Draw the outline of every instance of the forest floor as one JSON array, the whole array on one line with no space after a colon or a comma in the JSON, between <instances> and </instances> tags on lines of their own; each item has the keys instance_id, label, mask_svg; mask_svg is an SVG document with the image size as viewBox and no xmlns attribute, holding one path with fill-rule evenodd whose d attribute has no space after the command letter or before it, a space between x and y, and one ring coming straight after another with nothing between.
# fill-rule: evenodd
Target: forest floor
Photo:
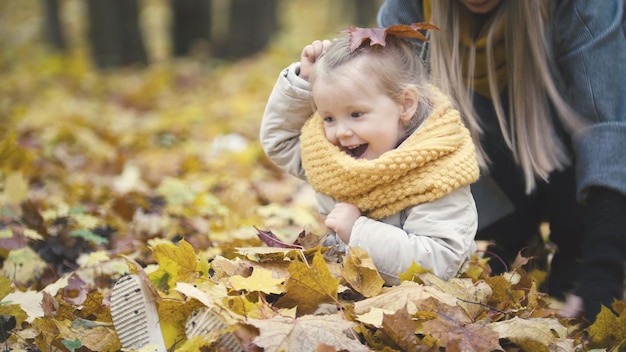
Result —
<instances>
[{"instance_id":1,"label":"forest floor","mask_svg":"<svg viewBox=\"0 0 626 352\"><path fill-rule=\"evenodd\" d=\"M354 249L345 257L319 245L324 232L309 186L281 172L265 156L258 141L258 131L266 100L281 69L299 58L301 48L315 39L331 37L349 25L331 8L333 1L310 2L295 0L281 4L282 29L265 50L256 55L229 63L204 56L173 60L167 57L165 1L146 0L141 14L152 64L145 68L95 69L90 61L80 0L67 0L61 8L70 46L66 53L54 53L40 39L42 19L36 2L4 2L0 11L0 350L83 351L118 351L121 347L110 316L110 293L115 281L128 272L139 273L156 293L162 330L171 351L194 351L216 347L217 334L236 331L246 349L258 351L398 351L402 350L437 351L582 351L594 349L613 351L626 350L626 302L614 303L615 315L604 307L593 326L577 319L558 318L558 304L540 290L546 275L546 266L521 267L531 259L522 257L505 275L489 277L486 261L476 255L464 275L445 283L416 265L402 274L402 285L385 288L367 253ZM202 306L217 307L231 329L192 338L185 336L185 323L193 311ZM552 251L547 244L532 262L545 262Z\"/></svg>"}]
</instances>

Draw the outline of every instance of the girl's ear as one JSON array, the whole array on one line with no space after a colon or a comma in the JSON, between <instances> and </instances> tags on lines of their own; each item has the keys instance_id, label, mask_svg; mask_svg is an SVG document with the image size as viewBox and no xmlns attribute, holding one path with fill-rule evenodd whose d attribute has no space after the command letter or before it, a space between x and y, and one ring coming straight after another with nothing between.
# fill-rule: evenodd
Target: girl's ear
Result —
<instances>
[{"instance_id":1,"label":"girl's ear","mask_svg":"<svg viewBox=\"0 0 626 352\"><path fill-rule=\"evenodd\" d=\"M417 87L411 86L404 90L400 98L401 110L400 119L405 122L409 122L413 117L417 109L419 94Z\"/></svg>"}]
</instances>

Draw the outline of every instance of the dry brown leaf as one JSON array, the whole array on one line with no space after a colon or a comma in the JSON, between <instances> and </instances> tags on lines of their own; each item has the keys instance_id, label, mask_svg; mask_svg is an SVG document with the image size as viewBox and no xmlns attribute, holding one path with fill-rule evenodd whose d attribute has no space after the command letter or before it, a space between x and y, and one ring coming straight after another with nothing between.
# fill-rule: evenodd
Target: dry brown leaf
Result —
<instances>
[{"instance_id":1,"label":"dry brown leaf","mask_svg":"<svg viewBox=\"0 0 626 352\"><path fill-rule=\"evenodd\" d=\"M345 334L357 324L345 320L339 314L318 316L308 315L298 318L277 317L261 320L251 319L246 322L260 329L260 335L252 341L267 352L282 351L290 351L315 352L320 345L332 346L338 349L357 352L362 351L370 351L367 347Z\"/></svg>"},{"instance_id":2,"label":"dry brown leaf","mask_svg":"<svg viewBox=\"0 0 626 352\"><path fill-rule=\"evenodd\" d=\"M458 306L448 306L432 300L430 302L436 306L434 310L437 314L437 318L422 323L422 333L432 336L440 341L440 346L445 348L448 351L490 351L501 350L498 333L481 323L466 323L466 316L462 309Z\"/></svg>"},{"instance_id":3,"label":"dry brown leaf","mask_svg":"<svg viewBox=\"0 0 626 352\"><path fill-rule=\"evenodd\" d=\"M418 340L416 335L417 323L408 312L405 306L404 308L397 311L393 314L389 315L385 314L383 318L382 325L384 331L403 351L417 351Z\"/></svg>"},{"instance_id":4,"label":"dry brown leaf","mask_svg":"<svg viewBox=\"0 0 626 352\"><path fill-rule=\"evenodd\" d=\"M562 325L555 319L538 318L524 319L515 317L509 320L487 324L488 327L499 334L500 338L506 338L526 351L532 351L545 352L549 351L548 346L555 344L560 340L567 336L567 328Z\"/></svg>"},{"instance_id":5,"label":"dry brown leaf","mask_svg":"<svg viewBox=\"0 0 626 352\"><path fill-rule=\"evenodd\" d=\"M486 305L492 293L491 287L483 281L474 282L470 279L453 278L446 281L431 273L421 274L420 278L426 285L434 287L459 299L458 305L462 307L471 321L475 321L486 309Z\"/></svg>"},{"instance_id":6,"label":"dry brown leaf","mask_svg":"<svg viewBox=\"0 0 626 352\"><path fill-rule=\"evenodd\" d=\"M62 338L68 340L79 340L82 345L93 351L113 352L122 349L112 324L105 324L82 319L78 319L71 322L66 320L55 320L56 325Z\"/></svg>"},{"instance_id":7,"label":"dry brown leaf","mask_svg":"<svg viewBox=\"0 0 626 352\"><path fill-rule=\"evenodd\" d=\"M422 285L408 281L404 281L400 285L383 289L382 293L374 297L363 300L355 303L354 310L356 314L365 314L373 307L382 309L393 312L403 308L406 306L409 314L414 314L419 310L417 308L419 301L429 298L435 298L443 304L453 306L457 306L457 299L451 295L438 290L432 287Z\"/></svg>"}]
</instances>

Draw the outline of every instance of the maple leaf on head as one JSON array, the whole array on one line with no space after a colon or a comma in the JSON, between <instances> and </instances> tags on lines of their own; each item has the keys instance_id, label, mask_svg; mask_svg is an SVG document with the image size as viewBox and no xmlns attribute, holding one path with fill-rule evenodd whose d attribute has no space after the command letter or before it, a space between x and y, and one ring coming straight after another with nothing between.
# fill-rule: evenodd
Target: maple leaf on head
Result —
<instances>
[{"instance_id":1,"label":"maple leaf on head","mask_svg":"<svg viewBox=\"0 0 626 352\"><path fill-rule=\"evenodd\" d=\"M415 38L428 42L428 38L419 31L433 29L438 30L439 28L433 24L425 22L420 22L409 25L403 24L393 25L388 27L368 28L363 28L352 26L347 29L340 32L341 33L350 33L350 50L352 52L362 45L366 40L370 40L370 46L377 45L386 46L386 39L387 35L393 35L398 37Z\"/></svg>"}]
</instances>

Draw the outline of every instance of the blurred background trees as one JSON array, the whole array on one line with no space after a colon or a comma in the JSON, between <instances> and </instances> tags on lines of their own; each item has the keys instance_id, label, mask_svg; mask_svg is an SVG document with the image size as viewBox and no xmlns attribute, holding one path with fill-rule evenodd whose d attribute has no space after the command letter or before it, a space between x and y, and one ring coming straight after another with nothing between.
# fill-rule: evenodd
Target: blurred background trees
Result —
<instances>
[{"instance_id":1,"label":"blurred background trees","mask_svg":"<svg viewBox=\"0 0 626 352\"><path fill-rule=\"evenodd\" d=\"M156 59L185 57L212 58L226 60L235 60L251 56L264 49L281 30L281 9L290 1L293 5L294 0L86 0L80 0L86 20L86 30L85 37L94 65L102 69L110 69L123 66L145 66L155 59L155 53L150 51L151 23L161 22L161 26L167 27L168 36L166 54L162 49ZM329 27L335 24L339 29L341 25L374 26L376 11L382 0L344 0L340 1L319 1L319 7L326 7L326 16L317 20L328 23ZM80 5L74 0L40 0L43 15L42 31L47 44L59 51L68 50L68 42L61 14L64 7ZM304 10L300 16L311 16Z\"/></svg>"}]
</instances>

